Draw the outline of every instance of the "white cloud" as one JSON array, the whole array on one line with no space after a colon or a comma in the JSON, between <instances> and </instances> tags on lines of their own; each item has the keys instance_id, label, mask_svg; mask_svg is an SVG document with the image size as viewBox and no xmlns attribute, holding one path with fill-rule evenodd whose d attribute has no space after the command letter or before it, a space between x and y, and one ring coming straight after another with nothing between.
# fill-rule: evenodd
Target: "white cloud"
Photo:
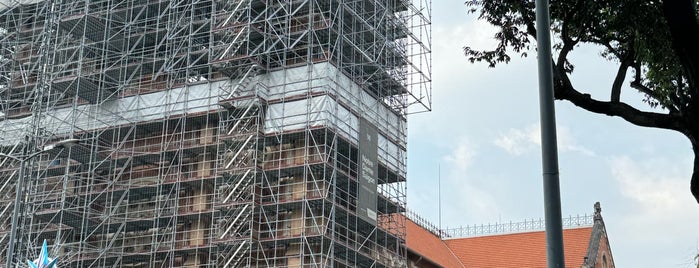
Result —
<instances>
[{"instance_id":1,"label":"white cloud","mask_svg":"<svg viewBox=\"0 0 699 268\"><path fill-rule=\"evenodd\" d=\"M644 213L656 213L662 211L673 210L683 204L678 197L683 194L687 194L686 190L686 181L681 179L678 170L674 167L666 167L667 163L663 163L660 161L655 161L656 167L652 167L647 164L633 162L629 157L624 156L622 157L615 157L610 160L610 164L612 169L612 174L619 185L621 193L626 197L632 199L643 208Z\"/></svg>"},{"instance_id":2,"label":"white cloud","mask_svg":"<svg viewBox=\"0 0 699 268\"><path fill-rule=\"evenodd\" d=\"M689 182L691 167L691 161L676 161L666 158L658 158L640 161L631 158L627 156L612 157L609 161L611 172L621 194L632 207L611 215L605 215L606 222L613 244L624 245L623 249L616 246L620 258L632 258L632 256L647 256L651 254L664 258L664 262L668 263L672 262L677 267L686 267L698 252L699 234L696 229L696 224L699 220L699 207L689 191ZM626 241L637 241L627 245Z\"/></svg>"},{"instance_id":3,"label":"white cloud","mask_svg":"<svg viewBox=\"0 0 699 268\"><path fill-rule=\"evenodd\" d=\"M506 134L502 134L492 142L497 146L503 149L511 155L521 155L525 153L539 148L540 142L539 138L540 132L538 125L531 125L521 129L509 129Z\"/></svg>"},{"instance_id":4,"label":"white cloud","mask_svg":"<svg viewBox=\"0 0 699 268\"><path fill-rule=\"evenodd\" d=\"M516 156L539 150L541 145L541 132L538 124L532 124L521 129L509 129L507 133L502 134L493 141L496 146L501 148L510 154ZM595 156L594 152L578 144L569 128L559 126L557 129L557 141L558 149L562 152L576 152L588 156Z\"/></svg>"},{"instance_id":5,"label":"white cloud","mask_svg":"<svg viewBox=\"0 0 699 268\"><path fill-rule=\"evenodd\" d=\"M689 180L692 175L687 173L692 169L683 163L677 163L664 159L654 159L641 162L636 162L626 156L611 158L609 162L613 177L619 186L619 190L623 196L631 200L638 210L634 213L633 218L644 218L645 222L650 223L654 222L659 223L667 221L674 221L687 217L699 219L695 216L687 215L689 211L697 211L697 205L689 191Z\"/></svg>"},{"instance_id":6,"label":"white cloud","mask_svg":"<svg viewBox=\"0 0 699 268\"><path fill-rule=\"evenodd\" d=\"M445 207L448 211L444 214L449 218L447 222L459 222L464 223L465 215L472 219L478 219L478 221L487 221L497 219L502 213L499 203L502 199L495 195L495 191L491 189L473 184L463 179L459 180L450 179L447 186L452 187L446 190L451 192L449 205ZM465 222L466 225L472 222Z\"/></svg>"},{"instance_id":7,"label":"white cloud","mask_svg":"<svg viewBox=\"0 0 699 268\"><path fill-rule=\"evenodd\" d=\"M472 145L467 139L462 137L456 144L456 145L450 153L450 154L444 157L445 162L456 168L458 171L463 172L467 170L471 165L477 153L475 149Z\"/></svg>"},{"instance_id":8,"label":"white cloud","mask_svg":"<svg viewBox=\"0 0 699 268\"><path fill-rule=\"evenodd\" d=\"M498 188L497 183L493 183L493 178L488 178L479 176L472 172L473 165L478 153L472 142L467 137L460 137L455 144L449 154L443 157L445 165L442 168L445 179L442 186L443 195L448 196L450 206L445 206L446 214L446 218L453 218L450 222L456 222L460 217L463 221L463 215L481 219L491 219L498 216L501 211L498 204L498 200L503 201L497 196L500 192Z\"/></svg>"},{"instance_id":9,"label":"white cloud","mask_svg":"<svg viewBox=\"0 0 699 268\"><path fill-rule=\"evenodd\" d=\"M566 152L574 152L582 154L588 156L594 156L595 154L594 152L579 144L568 127L558 127L557 133L558 143L558 147L561 151Z\"/></svg>"},{"instance_id":10,"label":"white cloud","mask_svg":"<svg viewBox=\"0 0 699 268\"><path fill-rule=\"evenodd\" d=\"M463 94L464 88L473 89L473 85L465 78L469 76L473 77L488 73L493 73L493 69L483 67L487 67L487 63L471 64L463 52L464 46L468 45L476 49L488 49L493 47L498 43L493 37L495 33L494 27L485 22L479 21L473 22L451 27L442 27L437 25L433 28L432 57L433 62L438 63L434 65L433 74L434 88L438 88L441 96L447 96L451 94Z\"/></svg>"}]
</instances>

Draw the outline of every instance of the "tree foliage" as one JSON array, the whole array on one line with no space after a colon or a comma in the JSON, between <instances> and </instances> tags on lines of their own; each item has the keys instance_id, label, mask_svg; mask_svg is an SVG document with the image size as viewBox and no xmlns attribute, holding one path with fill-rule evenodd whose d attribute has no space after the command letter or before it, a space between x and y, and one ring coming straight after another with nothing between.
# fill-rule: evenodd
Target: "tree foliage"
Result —
<instances>
[{"instance_id":1,"label":"tree foliage","mask_svg":"<svg viewBox=\"0 0 699 268\"><path fill-rule=\"evenodd\" d=\"M550 0L550 13L554 53L552 56L555 98L568 101L590 112L620 117L633 124L640 126L675 130L685 135L693 146L695 158L690 190L699 203L699 83L699 27L697 16L697 0L565 0ZM526 56L536 44L535 11L534 0L470 0L465 3L470 13L477 14L479 19L487 21L498 29L495 38L498 42L494 49L479 50L466 46L464 52L470 62L485 62L492 68L501 63L508 63L513 55ZM593 98L583 90L574 86L569 78L575 66L569 59L569 54L579 45L594 45L604 48L600 56L618 65L615 78L609 88L609 99L603 100ZM623 85L628 82L630 87L644 94L644 102L661 112L644 111L620 101Z\"/></svg>"}]
</instances>

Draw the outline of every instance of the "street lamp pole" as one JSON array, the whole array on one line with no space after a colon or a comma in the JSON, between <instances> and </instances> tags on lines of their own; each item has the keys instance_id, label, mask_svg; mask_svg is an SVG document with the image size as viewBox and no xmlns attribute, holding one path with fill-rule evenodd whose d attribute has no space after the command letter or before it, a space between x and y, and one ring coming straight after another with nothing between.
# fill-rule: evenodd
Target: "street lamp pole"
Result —
<instances>
[{"instance_id":1,"label":"street lamp pole","mask_svg":"<svg viewBox=\"0 0 699 268\"><path fill-rule=\"evenodd\" d=\"M547 264L547 268L565 268L562 224L560 190L555 114L552 57L550 39L550 27L549 0L535 0L537 45L539 90L541 133L542 160L545 216Z\"/></svg>"},{"instance_id":2,"label":"street lamp pole","mask_svg":"<svg viewBox=\"0 0 699 268\"><path fill-rule=\"evenodd\" d=\"M18 157L2 153L0 153L0 157L6 157L17 161L20 163L17 182L16 185L15 200L13 213L11 221L11 231L9 240L7 253L6 268L10 268L14 257L15 244L17 236L18 222L22 192L24 188L25 177L24 173L26 168L25 163L39 154L47 152L57 148L69 147L78 143L78 139L68 139L47 146L40 150L26 156Z\"/></svg>"}]
</instances>

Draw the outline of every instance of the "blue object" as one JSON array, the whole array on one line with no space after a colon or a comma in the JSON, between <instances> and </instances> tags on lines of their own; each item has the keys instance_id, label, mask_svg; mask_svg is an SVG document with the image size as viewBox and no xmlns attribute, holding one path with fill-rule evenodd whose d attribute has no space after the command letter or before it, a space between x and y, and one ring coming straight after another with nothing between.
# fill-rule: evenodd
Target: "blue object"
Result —
<instances>
[{"instance_id":1,"label":"blue object","mask_svg":"<svg viewBox=\"0 0 699 268\"><path fill-rule=\"evenodd\" d=\"M57 258L50 258L48 254L48 249L46 240L44 240L39 258L33 261L27 260L30 268L56 268L56 266Z\"/></svg>"}]
</instances>

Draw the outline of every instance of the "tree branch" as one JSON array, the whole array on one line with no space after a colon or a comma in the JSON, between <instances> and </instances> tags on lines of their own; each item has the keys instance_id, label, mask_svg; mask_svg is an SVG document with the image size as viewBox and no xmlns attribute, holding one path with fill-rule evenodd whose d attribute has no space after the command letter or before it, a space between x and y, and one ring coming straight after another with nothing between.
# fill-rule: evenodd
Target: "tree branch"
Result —
<instances>
[{"instance_id":1,"label":"tree branch","mask_svg":"<svg viewBox=\"0 0 699 268\"><path fill-rule=\"evenodd\" d=\"M669 99L672 103L666 105L657 92L642 84L641 69L640 63L634 63L633 66L635 73L634 80L630 84L631 87L652 98L658 101L662 107L666 108L672 113L679 113L684 105L681 99L677 95L673 94L668 94Z\"/></svg>"},{"instance_id":2,"label":"tree branch","mask_svg":"<svg viewBox=\"0 0 699 268\"><path fill-rule=\"evenodd\" d=\"M621 88L626 77L627 70L632 63L634 55L632 51L631 51L622 59L616 75L612 85L610 101L618 103L620 100Z\"/></svg>"},{"instance_id":3,"label":"tree branch","mask_svg":"<svg viewBox=\"0 0 699 268\"><path fill-rule=\"evenodd\" d=\"M676 107L672 105L668 105L664 104L662 100L657 96L657 92L654 91L637 81L633 81L629 84L632 88L636 89L642 93L647 95L652 98L658 100L661 106L667 109L671 112L676 113L680 112L679 111ZM668 94L669 98L674 102L679 101L674 95L670 94Z\"/></svg>"},{"instance_id":4,"label":"tree branch","mask_svg":"<svg viewBox=\"0 0 699 268\"><path fill-rule=\"evenodd\" d=\"M697 82L699 78L699 50L697 50L697 43L695 40L699 40L699 26L695 12L694 4L694 0L665 0L663 3L663 10L664 16L668 24L674 49L686 75L693 96L699 96L699 92ZM691 101L695 103L699 103L699 98L695 98Z\"/></svg>"},{"instance_id":5,"label":"tree branch","mask_svg":"<svg viewBox=\"0 0 699 268\"><path fill-rule=\"evenodd\" d=\"M690 181L690 190L696 201L699 203L699 148L696 146L694 146L694 155L695 155L693 172L692 177Z\"/></svg>"},{"instance_id":6,"label":"tree branch","mask_svg":"<svg viewBox=\"0 0 699 268\"><path fill-rule=\"evenodd\" d=\"M628 42L628 51L624 52L614 48L611 44L609 40L596 39L595 42L596 43L604 46L610 54L614 55L614 56L621 61L611 88L610 101L613 102L620 102L620 98L621 90L624 81L628 72L628 69L632 66L638 66L638 64L633 64L635 63L636 53L632 42ZM636 69L636 80L640 79L640 69Z\"/></svg>"},{"instance_id":7,"label":"tree branch","mask_svg":"<svg viewBox=\"0 0 699 268\"><path fill-rule=\"evenodd\" d=\"M528 14L530 14L530 9L529 9L525 6L524 2L517 2L517 8L522 17L521 16L522 20L526 26L526 32L536 40L536 27L534 21Z\"/></svg>"},{"instance_id":8,"label":"tree branch","mask_svg":"<svg viewBox=\"0 0 699 268\"><path fill-rule=\"evenodd\" d=\"M563 45L559 53L558 58L556 62L554 62L555 66L562 66L561 70L565 70L565 65L567 61L567 57L569 53L573 50L574 46L579 42L572 39L569 34L568 25L567 20L563 22L561 33L561 38L563 41ZM554 74L555 76L555 71Z\"/></svg>"},{"instance_id":9,"label":"tree branch","mask_svg":"<svg viewBox=\"0 0 699 268\"><path fill-rule=\"evenodd\" d=\"M639 126L675 130L687 134L686 128L682 124L682 118L676 114L665 114L641 111L623 102L605 102L593 99L589 94L584 94L576 90L572 85L567 75L561 66L554 66L554 78L556 79L554 87L555 98L569 101L575 105L593 113L603 114L611 116L617 116L635 125Z\"/></svg>"},{"instance_id":10,"label":"tree branch","mask_svg":"<svg viewBox=\"0 0 699 268\"><path fill-rule=\"evenodd\" d=\"M589 95L581 93L573 89L566 89L557 94L557 98L567 100L575 105L591 112L613 116L618 116L631 123L638 126L649 127L673 130L684 132L678 116L672 115L641 111L623 102L605 102L593 99Z\"/></svg>"}]
</instances>

